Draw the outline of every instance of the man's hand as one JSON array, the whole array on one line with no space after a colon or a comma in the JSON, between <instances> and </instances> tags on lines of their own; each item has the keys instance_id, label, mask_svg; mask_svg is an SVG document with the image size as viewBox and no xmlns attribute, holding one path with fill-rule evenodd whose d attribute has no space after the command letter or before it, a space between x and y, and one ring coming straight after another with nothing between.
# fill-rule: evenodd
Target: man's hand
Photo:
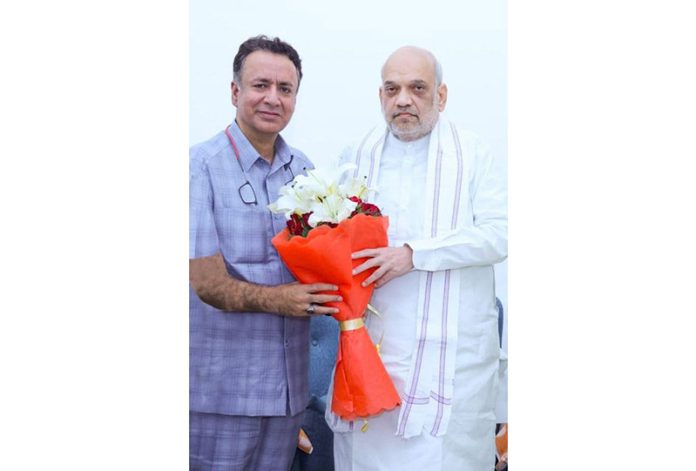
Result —
<instances>
[{"instance_id":1,"label":"man's hand","mask_svg":"<svg viewBox=\"0 0 696 471\"><path fill-rule=\"evenodd\" d=\"M336 291L338 288L334 285L321 283L311 284L300 284L296 282L288 284L280 285L271 288L274 290L273 297L275 301L272 311L289 316L298 317L306 317L312 315L336 314L340 309L321 305L324 303L331 302L339 302L343 299L340 295L328 294L318 294L319 292Z\"/></svg>"},{"instance_id":2,"label":"man's hand","mask_svg":"<svg viewBox=\"0 0 696 471\"><path fill-rule=\"evenodd\" d=\"M374 282L376 287L379 288L393 279L410 271L413 267L412 255L414 251L407 245L400 247L387 247L371 249L366 249L352 253L352 259L356 259L368 257L368 260L355 268L352 273L356 275L366 270L374 267L378 267L361 285L365 287Z\"/></svg>"},{"instance_id":3,"label":"man's hand","mask_svg":"<svg viewBox=\"0 0 696 471\"><path fill-rule=\"evenodd\" d=\"M189 280L191 285L200 299L204 302L223 311L236 312L269 312L287 316L306 317L312 315L334 314L339 310L321 305L328 302L339 302L343 299L338 293L328 294L317 294L321 292L334 292L338 290L336 286L324 283L306 284L292 283L274 286L267 286L244 282L230 276L226 269L222 254L218 253L212 256L190 260Z\"/></svg>"}]
</instances>

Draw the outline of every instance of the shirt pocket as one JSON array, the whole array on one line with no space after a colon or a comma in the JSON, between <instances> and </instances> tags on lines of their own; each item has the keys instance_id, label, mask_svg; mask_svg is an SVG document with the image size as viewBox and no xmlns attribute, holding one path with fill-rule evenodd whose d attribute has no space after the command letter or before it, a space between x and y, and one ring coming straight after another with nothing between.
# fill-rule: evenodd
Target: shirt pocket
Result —
<instances>
[{"instance_id":1,"label":"shirt pocket","mask_svg":"<svg viewBox=\"0 0 696 471\"><path fill-rule=\"evenodd\" d=\"M270 239L267 234L268 228L271 224L271 214L267 208L218 208L214 211L219 242L223 256L230 263L265 263L269 262L270 244Z\"/></svg>"}]
</instances>

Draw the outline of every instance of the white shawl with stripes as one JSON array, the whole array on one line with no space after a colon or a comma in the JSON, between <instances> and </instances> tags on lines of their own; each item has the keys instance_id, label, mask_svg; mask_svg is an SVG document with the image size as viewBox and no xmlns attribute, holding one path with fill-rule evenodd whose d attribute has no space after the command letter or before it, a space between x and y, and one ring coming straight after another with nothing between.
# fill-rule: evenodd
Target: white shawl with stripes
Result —
<instances>
[{"instance_id":1,"label":"white shawl with stripes","mask_svg":"<svg viewBox=\"0 0 696 471\"><path fill-rule=\"evenodd\" d=\"M424 430L435 436L442 436L446 432L451 412L457 345L459 293L461 272L457 270L422 271L420 275L416 341L413 351L406 391L403 397L396 434L407 438L419 435ZM471 205L467 204L469 182L467 164L470 159L464 157L457 128L442 113L432 132L429 144L426 189L426 211L425 234L432 238L451 231L471 220ZM376 183L383 146L387 134L383 125L371 130L352 151L351 159L356 164L355 177L366 177L368 188ZM330 412L330 405L326 416L335 431L352 429L351 425L344 423Z\"/></svg>"}]
</instances>

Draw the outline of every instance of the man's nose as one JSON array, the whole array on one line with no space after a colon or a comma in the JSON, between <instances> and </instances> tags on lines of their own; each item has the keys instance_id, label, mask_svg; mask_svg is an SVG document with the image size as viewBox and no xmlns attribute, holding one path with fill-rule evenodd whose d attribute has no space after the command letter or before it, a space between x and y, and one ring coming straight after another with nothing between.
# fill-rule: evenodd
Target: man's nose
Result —
<instances>
[{"instance_id":1,"label":"man's nose","mask_svg":"<svg viewBox=\"0 0 696 471\"><path fill-rule=\"evenodd\" d=\"M266 103L273 105L277 105L280 103L279 94L277 87L273 86L269 87L268 86L268 90L265 96L265 99Z\"/></svg>"},{"instance_id":2,"label":"man's nose","mask_svg":"<svg viewBox=\"0 0 696 471\"><path fill-rule=\"evenodd\" d=\"M412 98L408 90L404 89L400 90L396 98L396 105L400 107L406 107L411 105L412 103Z\"/></svg>"}]
</instances>

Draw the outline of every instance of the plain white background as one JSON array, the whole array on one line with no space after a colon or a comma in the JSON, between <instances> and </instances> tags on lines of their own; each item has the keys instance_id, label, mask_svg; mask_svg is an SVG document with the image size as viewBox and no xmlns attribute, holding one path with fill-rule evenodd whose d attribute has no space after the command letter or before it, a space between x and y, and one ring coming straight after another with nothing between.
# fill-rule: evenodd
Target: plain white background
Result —
<instances>
[{"instance_id":1,"label":"plain white background","mask_svg":"<svg viewBox=\"0 0 696 471\"><path fill-rule=\"evenodd\" d=\"M2 326L0 333L2 469L146 470L187 468L188 387L187 232L187 151L189 144L189 15L187 2L125 0L117 4L68 0L61 2L4 2L0 8L0 41L4 73L0 74L0 121L4 151L0 164ZM612 0L576 2L526 0L508 4L508 130L510 226L509 300L511 306L510 451L516 470L671 469L689 468L694 424L692 270L695 265L693 220L696 92L692 45L696 42L688 2L669 0L654 5ZM358 8L371 26L414 32L427 25L453 29L467 20L454 2L389 2L391 9L377 18L366 5ZM283 3L267 2L257 15L239 21L262 30ZM317 2L313 9L320 19L336 10ZM415 12L409 20L393 24L405 7ZM358 28L348 22L334 21L335 27Z\"/></svg>"}]
</instances>

